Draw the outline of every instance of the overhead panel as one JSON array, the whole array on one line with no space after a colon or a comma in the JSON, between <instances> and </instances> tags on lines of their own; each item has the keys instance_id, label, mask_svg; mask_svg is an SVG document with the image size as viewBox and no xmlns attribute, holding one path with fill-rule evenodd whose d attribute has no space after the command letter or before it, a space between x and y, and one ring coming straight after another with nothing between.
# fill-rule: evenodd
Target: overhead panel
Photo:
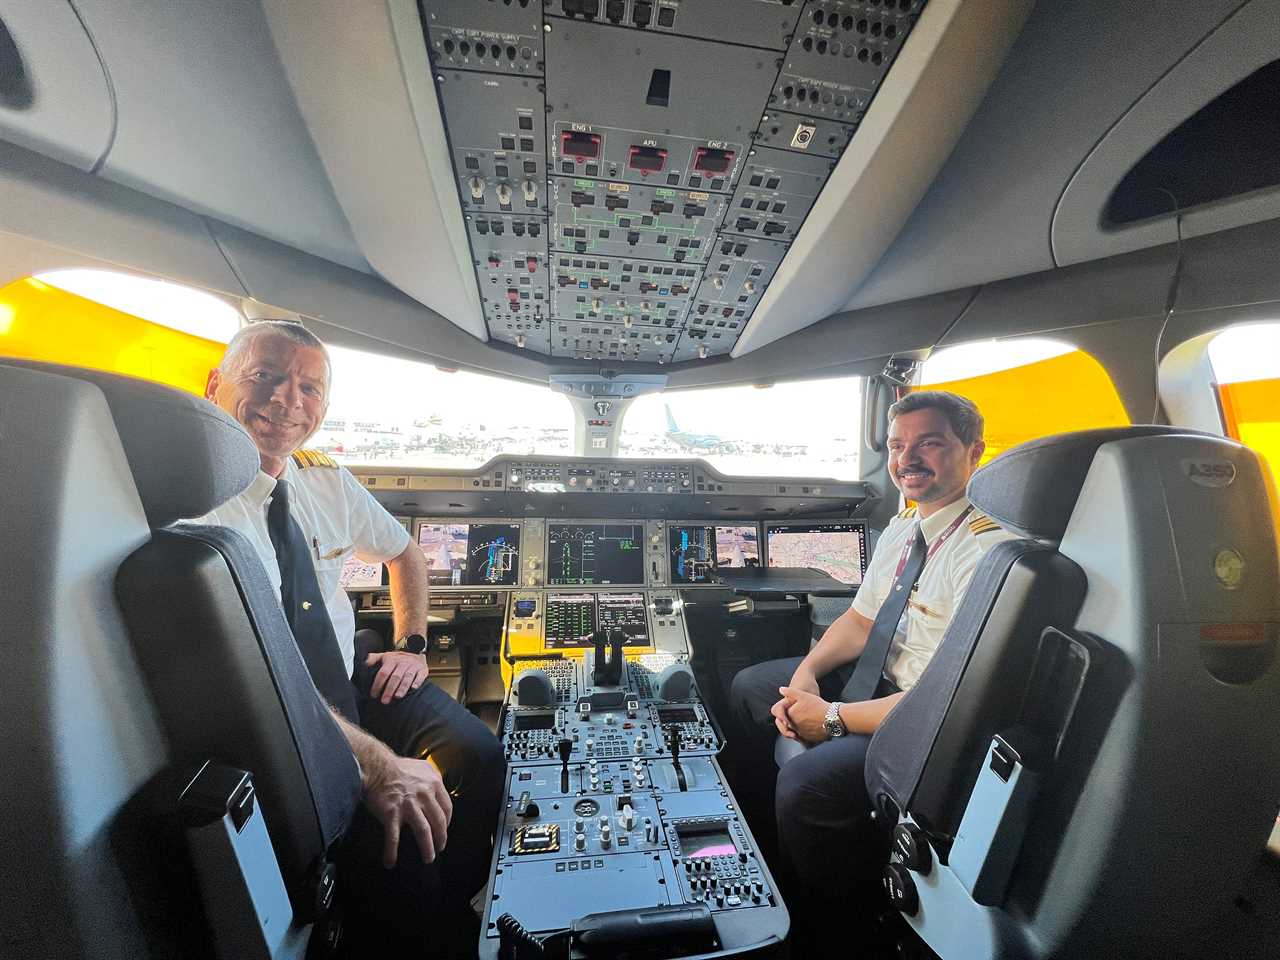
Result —
<instances>
[{"instance_id":1,"label":"overhead panel","mask_svg":"<svg viewBox=\"0 0 1280 960\"><path fill-rule=\"evenodd\" d=\"M469 0L421 0L425 30L489 333L500 342L565 358L666 363L729 354L843 151L925 0L799 2L795 0L656 0L553 0L474 3Z\"/></svg>"},{"instance_id":2,"label":"overhead panel","mask_svg":"<svg viewBox=\"0 0 1280 960\"><path fill-rule=\"evenodd\" d=\"M541 81L527 77L499 76L453 70L442 73L439 88L444 111L449 120L452 161L458 176L459 196L465 211L546 213L545 118Z\"/></svg>"}]
</instances>

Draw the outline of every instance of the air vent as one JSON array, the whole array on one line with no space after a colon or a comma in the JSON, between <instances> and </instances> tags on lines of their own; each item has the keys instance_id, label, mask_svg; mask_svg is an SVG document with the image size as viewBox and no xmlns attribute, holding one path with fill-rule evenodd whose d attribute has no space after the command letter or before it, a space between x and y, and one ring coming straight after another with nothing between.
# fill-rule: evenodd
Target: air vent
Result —
<instances>
[{"instance_id":1,"label":"air vent","mask_svg":"<svg viewBox=\"0 0 1280 960\"><path fill-rule=\"evenodd\" d=\"M19 48L3 20L0 18L0 107L16 110L25 110L30 108L34 101L34 91Z\"/></svg>"},{"instance_id":2,"label":"air vent","mask_svg":"<svg viewBox=\"0 0 1280 960\"><path fill-rule=\"evenodd\" d=\"M1127 173L1108 201L1106 220L1114 226L1171 214L1176 205L1183 210L1280 185L1280 152L1275 148L1280 139L1280 59L1264 66L1212 100L1162 139Z\"/></svg>"}]
</instances>

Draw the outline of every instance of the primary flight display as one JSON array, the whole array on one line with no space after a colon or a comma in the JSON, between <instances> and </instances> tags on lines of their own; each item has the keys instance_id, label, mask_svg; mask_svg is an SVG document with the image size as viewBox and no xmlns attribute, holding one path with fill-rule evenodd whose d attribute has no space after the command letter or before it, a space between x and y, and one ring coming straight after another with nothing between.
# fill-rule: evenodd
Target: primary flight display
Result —
<instances>
[{"instance_id":1,"label":"primary flight display","mask_svg":"<svg viewBox=\"0 0 1280 960\"><path fill-rule=\"evenodd\" d=\"M416 540L428 563L430 585L435 586L509 586L516 585L519 571L519 549L520 527L515 523L447 523L423 521L418 524Z\"/></svg>"}]
</instances>

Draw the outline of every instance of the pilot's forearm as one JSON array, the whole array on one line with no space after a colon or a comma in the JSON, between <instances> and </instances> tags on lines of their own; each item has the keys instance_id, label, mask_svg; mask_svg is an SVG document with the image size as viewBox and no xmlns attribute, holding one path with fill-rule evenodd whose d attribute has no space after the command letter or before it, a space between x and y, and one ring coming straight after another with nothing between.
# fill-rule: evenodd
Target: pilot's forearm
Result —
<instances>
[{"instance_id":1,"label":"pilot's forearm","mask_svg":"<svg viewBox=\"0 0 1280 960\"><path fill-rule=\"evenodd\" d=\"M386 745L344 718L338 711L331 708L332 713L357 760L361 775L362 791L366 791L373 785L386 779L388 771L395 762L395 755Z\"/></svg>"},{"instance_id":2,"label":"pilot's forearm","mask_svg":"<svg viewBox=\"0 0 1280 960\"><path fill-rule=\"evenodd\" d=\"M904 692L899 692L869 701L846 703L842 705L839 712L841 719L850 734L870 734L874 732L889 713L904 696Z\"/></svg>"},{"instance_id":3,"label":"pilot's forearm","mask_svg":"<svg viewBox=\"0 0 1280 960\"><path fill-rule=\"evenodd\" d=\"M850 608L833 622L819 641L804 659L797 672L815 680L856 659L865 647L872 622Z\"/></svg>"},{"instance_id":4,"label":"pilot's forearm","mask_svg":"<svg viewBox=\"0 0 1280 960\"><path fill-rule=\"evenodd\" d=\"M390 595L394 619L395 639L416 633L426 637L429 606L429 569L421 550L411 542L402 553L388 562Z\"/></svg>"}]
</instances>

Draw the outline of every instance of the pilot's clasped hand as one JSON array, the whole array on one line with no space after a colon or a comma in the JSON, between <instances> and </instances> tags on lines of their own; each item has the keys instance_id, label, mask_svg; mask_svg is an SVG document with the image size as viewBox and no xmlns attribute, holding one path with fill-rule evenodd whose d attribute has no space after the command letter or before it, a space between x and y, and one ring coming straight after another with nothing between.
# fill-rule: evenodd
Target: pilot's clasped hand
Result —
<instances>
[{"instance_id":1,"label":"pilot's clasped hand","mask_svg":"<svg viewBox=\"0 0 1280 960\"><path fill-rule=\"evenodd\" d=\"M429 670L425 656L404 651L370 653L365 661L368 666L378 665L378 671L371 684L369 695L387 705L394 699L401 699L412 690L421 686L428 678Z\"/></svg>"},{"instance_id":2,"label":"pilot's clasped hand","mask_svg":"<svg viewBox=\"0 0 1280 960\"><path fill-rule=\"evenodd\" d=\"M826 741L829 737L825 725L826 713L830 705L828 701L813 693L792 687L780 687L779 691L783 699L776 703L772 711L776 722L780 716L784 718L786 726L791 732L782 735L814 744ZM782 731L782 723L778 727Z\"/></svg>"},{"instance_id":3,"label":"pilot's clasped hand","mask_svg":"<svg viewBox=\"0 0 1280 960\"><path fill-rule=\"evenodd\" d=\"M444 848L447 840L447 830L452 814L452 801L436 768L427 760L393 757L378 770L365 789L364 801L371 814L384 826L384 866L389 869L396 864L401 830L411 830L424 863L431 863Z\"/></svg>"}]
</instances>

